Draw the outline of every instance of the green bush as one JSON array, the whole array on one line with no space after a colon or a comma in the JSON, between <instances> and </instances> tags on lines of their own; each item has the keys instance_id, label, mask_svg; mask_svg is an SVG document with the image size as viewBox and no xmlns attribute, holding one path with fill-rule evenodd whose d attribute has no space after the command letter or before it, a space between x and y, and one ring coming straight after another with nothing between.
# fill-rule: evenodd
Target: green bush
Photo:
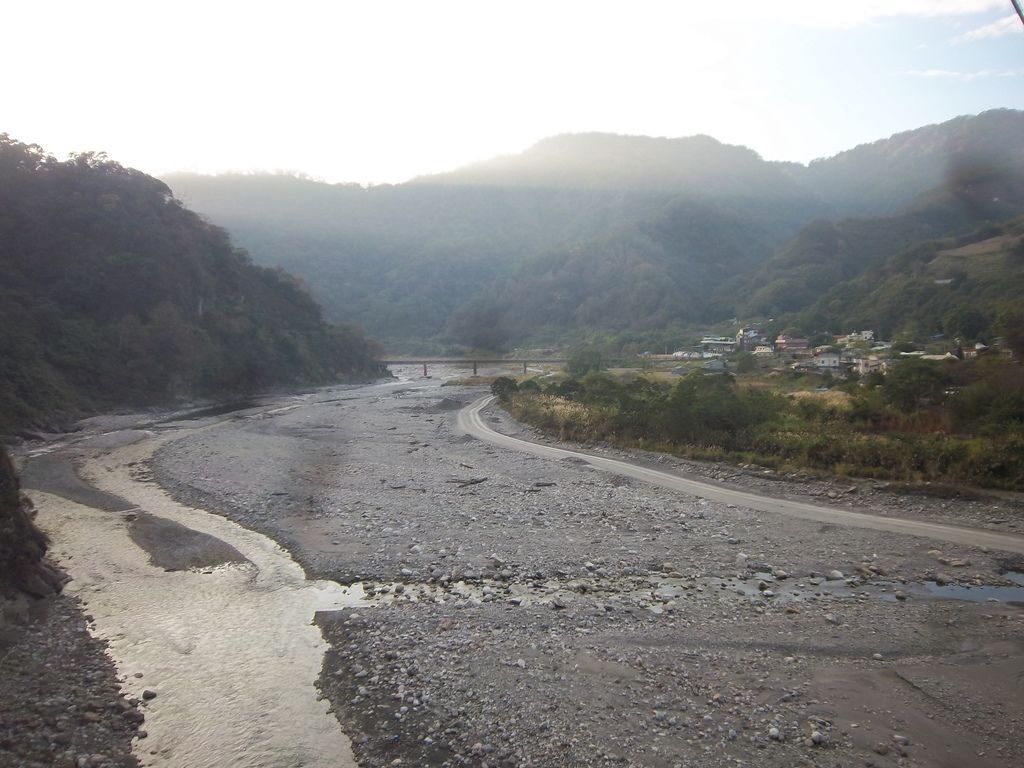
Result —
<instances>
[{"instance_id":1,"label":"green bush","mask_svg":"<svg viewBox=\"0 0 1024 768\"><path fill-rule=\"evenodd\" d=\"M502 376L495 379L492 383L490 389L493 395L497 397L503 402L509 401L512 395L520 390L516 381L510 377Z\"/></svg>"}]
</instances>

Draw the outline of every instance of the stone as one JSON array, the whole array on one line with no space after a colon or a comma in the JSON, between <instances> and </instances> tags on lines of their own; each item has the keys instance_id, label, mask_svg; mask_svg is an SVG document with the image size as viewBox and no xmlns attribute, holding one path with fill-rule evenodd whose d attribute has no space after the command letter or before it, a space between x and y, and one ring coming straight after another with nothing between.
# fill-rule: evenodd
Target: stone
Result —
<instances>
[{"instance_id":1,"label":"stone","mask_svg":"<svg viewBox=\"0 0 1024 768\"><path fill-rule=\"evenodd\" d=\"M840 580L844 579L844 575L840 570L834 569L828 572L827 576L828 580Z\"/></svg>"},{"instance_id":2,"label":"stone","mask_svg":"<svg viewBox=\"0 0 1024 768\"><path fill-rule=\"evenodd\" d=\"M143 700L149 701L157 697L157 693L154 691L149 689L145 689L142 694Z\"/></svg>"}]
</instances>

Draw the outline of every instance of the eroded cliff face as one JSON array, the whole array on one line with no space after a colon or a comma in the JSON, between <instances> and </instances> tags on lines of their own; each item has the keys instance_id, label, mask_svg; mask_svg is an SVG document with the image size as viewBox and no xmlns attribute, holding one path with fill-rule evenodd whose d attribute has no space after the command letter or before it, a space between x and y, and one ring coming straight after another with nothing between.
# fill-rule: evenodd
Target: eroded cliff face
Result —
<instances>
[{"instance_id":1,"label":"eroded cliff face","mask_svg":"<svg viewBox=\"0 0 1024 768\"><path fill-rule=\"evenodd\" d=\"M47 536L34 524L34 510L30 500L21 491L13 463L5 450L0 447L0 623L6 620L16 620L25 612L25 598L46 598L61 591L64 581L63 577L44 560L48 544Z\"/></svg>"}]
</instances>

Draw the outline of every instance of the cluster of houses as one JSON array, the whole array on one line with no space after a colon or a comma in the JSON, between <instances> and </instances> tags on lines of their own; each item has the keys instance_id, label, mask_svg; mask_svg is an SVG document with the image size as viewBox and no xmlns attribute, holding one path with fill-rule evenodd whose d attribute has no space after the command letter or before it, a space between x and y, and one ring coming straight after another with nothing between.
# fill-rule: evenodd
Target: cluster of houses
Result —
<instances>
[{"instance_id":1,"label":"cluster of houses","mask_svg":"<svg viewBox=\"0 0 1024 768\"><path fill-rule=\"evenodd\" d=\"M723 359L737 351L748 352L764 360L792 360L791 365L794 369L830 373L834 375L845 375L852 370L861 375L884 370L889 366L890 343L876 341L872 330L856 331L835 338L835 344L811 348L808 338L783 335L773 338L757 326L742 327L734 336L706 336L699 342L699 348L677 351L671 356L677 360L704 360L703 370L713 373L722 372L728 369Z\"/></svg>"},{"instance_id":2,"label":"cluster of houses","mask_svg":"<svg viewBox=\"0 0 1024 768\"><path fill-rule=\"evenodd\" d=\"M703 360L702 369L708 373L721 373L729 369L724 359L736 352L747 352L766 362L770 361L781 367L786 365L797 371L828 373L843 378L854 372L862 377L875 372L885 373L894 362L892 354L892 343L878 340L872 330L855 331L835 337L832 343L811 348L809 339L803 337L782 335L773 338L757 326L742 327L734 336L704 336L697 347L672 353L671 358L678 361ZM927 360L960 360L972 358L989 350L986 345L979 343L967 348L959 347L955 353L949 352L939 355L918 351L900 353L899 358L915 357ZM687 371L686 366L678 366L672 370L681 375Z\"/></svg>"}]
</instances>

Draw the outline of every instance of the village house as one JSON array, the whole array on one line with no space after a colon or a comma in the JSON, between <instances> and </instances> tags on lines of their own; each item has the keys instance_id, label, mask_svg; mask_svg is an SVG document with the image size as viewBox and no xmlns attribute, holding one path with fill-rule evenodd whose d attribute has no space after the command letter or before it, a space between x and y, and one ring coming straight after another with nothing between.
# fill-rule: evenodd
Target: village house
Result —
<instances>
[{"instance_id":1,"label":"village house","mask_svg":"<svg viewBox=\"0 0 1024 768\"><path fill-rule=\"evenodd\" d=\"M988 351L989 347L981 342L977 342L973 347L963 348L962 353L964 359L970 359L975 358L979 355L983 354Z\"/></svg>"},{"instance_id":2,"label":"village house","mask_svg":"<svg viewBox=\"0 0 1024 768\"><path fill-rule=\"evenodd\" d=\"M842 346L847 346L862 343L871 344L874 340L874 331L870 330L865 330L861 331L854 331L844 336L836 337L836 344Z\"/></svg>"},{"instance_id":3,"label":"village house","mask_svg":"<svg viewBox=\"0 0 1024 768\"><path fill-rule=\"evenodd\" d=\"M829 350L816 353L812 360L814 365L817 369L834 373L838 372L841 367L841 357L839 352Z\"/></svg>"},{"instance_id":4,"label":"village house","mask_svg":"<svg viewBox=\"0 0 1024 768\"><path fill-rule=\"evenodd\" d=\"M753 352L754 355L760 357L775 357L775 351L773 346L769 344L761 344L756 347Z\"/></svg>"},{"instance_id":5,"label":"village house","mask_svg":"<svg viewBox=\"0 0 1024 768\"><path fill-rule=\"evenodd\" d=\"M777 350L789 353L807 353L809 349L809 339L798 337L789 337L782 335L777 338L775 345Z\"/></svg>"},{"instance_id":6,"label":"village house","mask_svg":"<svg viewBox=\"0 0 1024 768\"><path fill-rule=\"evenodd\" d=\"M738 349L744 351L753 351L759 346L768 342L769 338L760 328L754 327L744 327L737 332L735 338Z\"/></svg>"},{"instance_id":7,"label":"village house","mask_svg":"<svg viewBox=\"0 0 1024 768\"><path fill-rule=\"evenodd\" d=\"M700 343L704 357L712 357L726 354L730 354L736 349L737 343L733 338L718 336L720 337L705 336Z\"/></svg>"},{"instance_id":8,"label":"village house","mask_svg":"<svg viewBox=\"0 0 1024 768\"><path fill-rule=\"evenodd\" d=\"M884 373L889 369L890 361L875 355L870 355L858 359L855 369L860 376L862 377L874 372Z\"/></svg>"}]
</instances>

